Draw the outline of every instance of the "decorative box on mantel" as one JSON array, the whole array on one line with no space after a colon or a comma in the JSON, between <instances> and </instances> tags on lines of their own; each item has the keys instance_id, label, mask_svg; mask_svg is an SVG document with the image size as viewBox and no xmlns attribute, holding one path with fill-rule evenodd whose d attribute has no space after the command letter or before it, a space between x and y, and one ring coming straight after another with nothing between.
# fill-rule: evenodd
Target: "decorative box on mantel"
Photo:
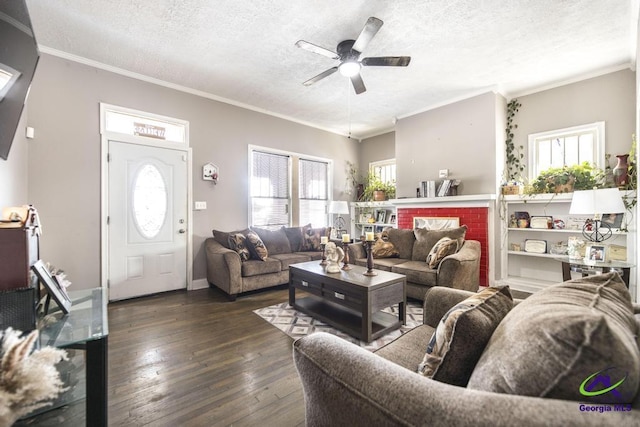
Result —
<instances>
[{"instance_id":1,"label":"decorative box on mantel","mask_svg":"<svg viewBox=\"0 0 640 427\"><path fill-rule=\"evenodd\" d=\"M496 195L490 194L469 195L445 197L394 199L389 202L397 207L397 224L400 229L413 229L413 217L458 217L461 225L467 225L468 229L466 236L467 239L480 241L481 247L480 274L480 284L486 286L493 282L493 272L496 271L493 265L495 259L493 242L495 218L494 214L495 208Z\"/></svg>"}]
</instances>

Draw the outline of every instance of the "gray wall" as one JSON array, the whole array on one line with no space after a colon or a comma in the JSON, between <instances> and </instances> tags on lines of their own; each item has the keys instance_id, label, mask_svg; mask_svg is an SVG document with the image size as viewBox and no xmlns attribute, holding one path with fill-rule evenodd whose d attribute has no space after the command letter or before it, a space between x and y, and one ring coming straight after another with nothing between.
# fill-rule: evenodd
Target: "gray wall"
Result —
<instances>
[{"instance_id":1,"label":"gray wall","mask_svg":"<svg viewBox=\"0 0 640 427\"><path fill-rule=\"evenodd\" d=\"M0 208L11 206L20 206L25 204L29 204L27 185L28 179L27 173L28 153L27 139L25 137L25 132L27 109L25 108L22 114L10 152L7 160L0 159Z\"/></svg>"},{"instance_id":2,"label":"gray wall","mask_svg":"<svg viewBox=\"0 0 640 427\"><path fill-rule=\"evenodd\" d=\"M586 80L520 97L518 99L522 105L516 119L519 128L514 132L516 144L524 146L524 165L527 161L527 140L528 134L558 129L600 121L605 121L605 152L612 154L611 167L615 166L615 155L628 153L631 145L631 135L636 132L635 108L636 102L635 73L630 70L622 70Z\"/></svg>"},{"instance_id":3,"label":"gray wall","mask_svg":"<svg viewBox=\"0 0 640 427\"><path fill-rule=\"evenodd\" d=\"M36 139L29 144L28 191L30 201L39 209L44 226L41 247L42 258L64 268L77 289L100 286L100 167L99 103L103 102L190 121L190 144L193 149L193 201L207 201L208 210L194 212L192 225L194 254L193 277L197 280L206 276L203 242L214 228L225 230L247 227L248 171L248 145L252 144L326 158L335 159L333 182L335 198L343 198L346 159L356 163L358 154L357 141L274 117L148 83L52 56L42 55L29 98L29 125L36 129ZM220 167L220 182L215 186L201 179L201 166L211 161Z\"/></svg>"},{"instance_id":4,"label":"gray wall","mask_svg":"<svg viewBox=\"0 0 640 427\"><path fill-rule=\"evenodd\" d=\"M491 194L495 192L496 182L496 104L503 102L501 96L494 93L488 93L441 107L399 120L396 127L397 197L415 197L419 181L428 180L438 180L438 170L449 169L449 178L462 180L459 194Z\"/></svg>"},{"instance_id":5,"label":"gray wall","mask_svg":"<svg viewBox=\"0 0 640 427\"><path fill-rule=\"evenodd\" d=\"M384 134L369 138L362 141L359 145L359 163L363 171L366 175L369 163L383 160L392 159L396 157L395 146L395 132L390 132Z\"/></svg>"}]
</instances>

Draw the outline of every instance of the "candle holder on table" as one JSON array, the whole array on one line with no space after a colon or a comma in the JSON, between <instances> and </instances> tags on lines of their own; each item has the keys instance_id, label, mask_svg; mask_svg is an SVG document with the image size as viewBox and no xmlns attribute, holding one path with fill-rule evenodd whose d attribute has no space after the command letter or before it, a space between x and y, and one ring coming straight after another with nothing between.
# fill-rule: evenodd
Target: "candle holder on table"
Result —
<instances>
[{"instance_id":1,"label":"candle holder on table","mask_svg":"<svg viewBox=\"0 0 640 427\"><path fill-rule=\"evenodd\" d=\"M377 274L378 273L373 270L373 260L372 247L375 241L371 240L364 240L363 243L363 248L364 246L366 253L367 251L367 271L362 275L369 276L376 276Z\"/></svg>"},{"instance_id":2,"label":"candle holder on table","mask_svg":"<svg viewBox=\"0 0 640 427\"><path fill-rule=\"evenodd\" d=\"M343 239L342 245L344 253L343 264L342 270L348 270L352 269L351 265L349 265L349 258L348 245L351 243L348 241L344 241Z\"/></svg>"}]
</instances>

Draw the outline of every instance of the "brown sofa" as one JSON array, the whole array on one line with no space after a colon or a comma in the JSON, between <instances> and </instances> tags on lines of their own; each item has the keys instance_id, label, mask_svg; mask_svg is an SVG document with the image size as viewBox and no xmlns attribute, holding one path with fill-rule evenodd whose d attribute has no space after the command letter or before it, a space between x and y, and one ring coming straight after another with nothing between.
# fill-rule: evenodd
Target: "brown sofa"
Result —
<instances>
[{"instance_id":1,"label":"brown sofa","mask_svg":"<svg viewBox=\"0 0 640 427\"><path fill-rule=\"evenodd\" d=\"M210 285L216 286L227 294L231 300L235 300L236 296L245 292L286 284L289 280L289 265L308 261L321 259L320 238L330 233L331 228L318 228L314 229L309 225L302 227L283 227L277 230L270 230L259 228L253 228L231 232L213 230L213 237L205 240L205 248L207 263L207 279ZM243 261L238 253L230 247L229 237L238 234L246 235L250 232L254 232L259 236L267 250L268 256L263 260L253 258Z\"/></svg>"},{"instance_id":2,"label":"brown sofa","mask_svg":"<svg viewBox=\"0 0 640 427\"><path fill-rule=\"evenodd\" d=\"M462 241L466 232L466 226L443 230L412 229L389 229L385 230L389 242L393 244L398 253L397 257L381 258L374 258L374 268L405 275L407 279L407 296L417 299L422 300L428 289L435 286L441 286L476 292L479 286L480 242L473 240L465 240L457 253L445 257L435 269L429 267L426 262L426 258L434 245L443 237L448 237ZM350 262L357 265L366 266L366 252L362 242L348 246Z\"/></svg>"},{"instance_id":3,"label":"brown sofa","mask_svg":"<svg viewBox=\"0 0 640 427\"><path fill-rule=\"evenodd\" d=\"M479 356L464 366L471 373L467 384L455 385L435 375L433 380L417 372L436 328L440 328L450 309L473 294L469 292L441 287L430 288L424 300L424 324L415 328L373 353L333 335L318 332L295 341L293 352L296 366L303 384L307 426L369 425L374 426L602 426L638 426L640 418L640 352L637 338L640 327L640 305L631 305L629 292L616 272L551 286L518 303L492 329L481 323L469 323L464 329L459 322L452 334L460 334L461 347L449 347L453 362L447 366L454 371L464 365L457 351L471 349L473 338L488 331L488 341L474 350ZM599 383L597 377L585 388L595 393L588 397L579 392L591 378L603 372L611 376L610 383L626 378L612 391L605 392L609 382Z\"/></svg>"}]
</instances>

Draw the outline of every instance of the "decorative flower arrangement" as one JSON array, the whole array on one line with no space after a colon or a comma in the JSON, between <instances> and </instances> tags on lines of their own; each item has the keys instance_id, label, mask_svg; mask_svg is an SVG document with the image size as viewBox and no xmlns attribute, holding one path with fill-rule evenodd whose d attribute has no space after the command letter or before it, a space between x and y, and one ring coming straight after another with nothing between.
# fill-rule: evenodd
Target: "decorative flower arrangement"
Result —
<instances>
[{"instance_id":1,"label":"decorative flower arrangement","mask_svg":"<svg viewBox=\"0 0 640 427\"><path fill-rule=\"evenodd\" d=\"M65 351L51 347L45 347L32 352L33 347L38 338L38 331L34 330L28 336L20 338L21 332L9 328L4 331L0 331L0 339L1 343L0 352L0 426L10 426L21 417L50 404L52 400L65 390L58 371L54 365L68 359Z\"/></svg>"}]
</instances>

